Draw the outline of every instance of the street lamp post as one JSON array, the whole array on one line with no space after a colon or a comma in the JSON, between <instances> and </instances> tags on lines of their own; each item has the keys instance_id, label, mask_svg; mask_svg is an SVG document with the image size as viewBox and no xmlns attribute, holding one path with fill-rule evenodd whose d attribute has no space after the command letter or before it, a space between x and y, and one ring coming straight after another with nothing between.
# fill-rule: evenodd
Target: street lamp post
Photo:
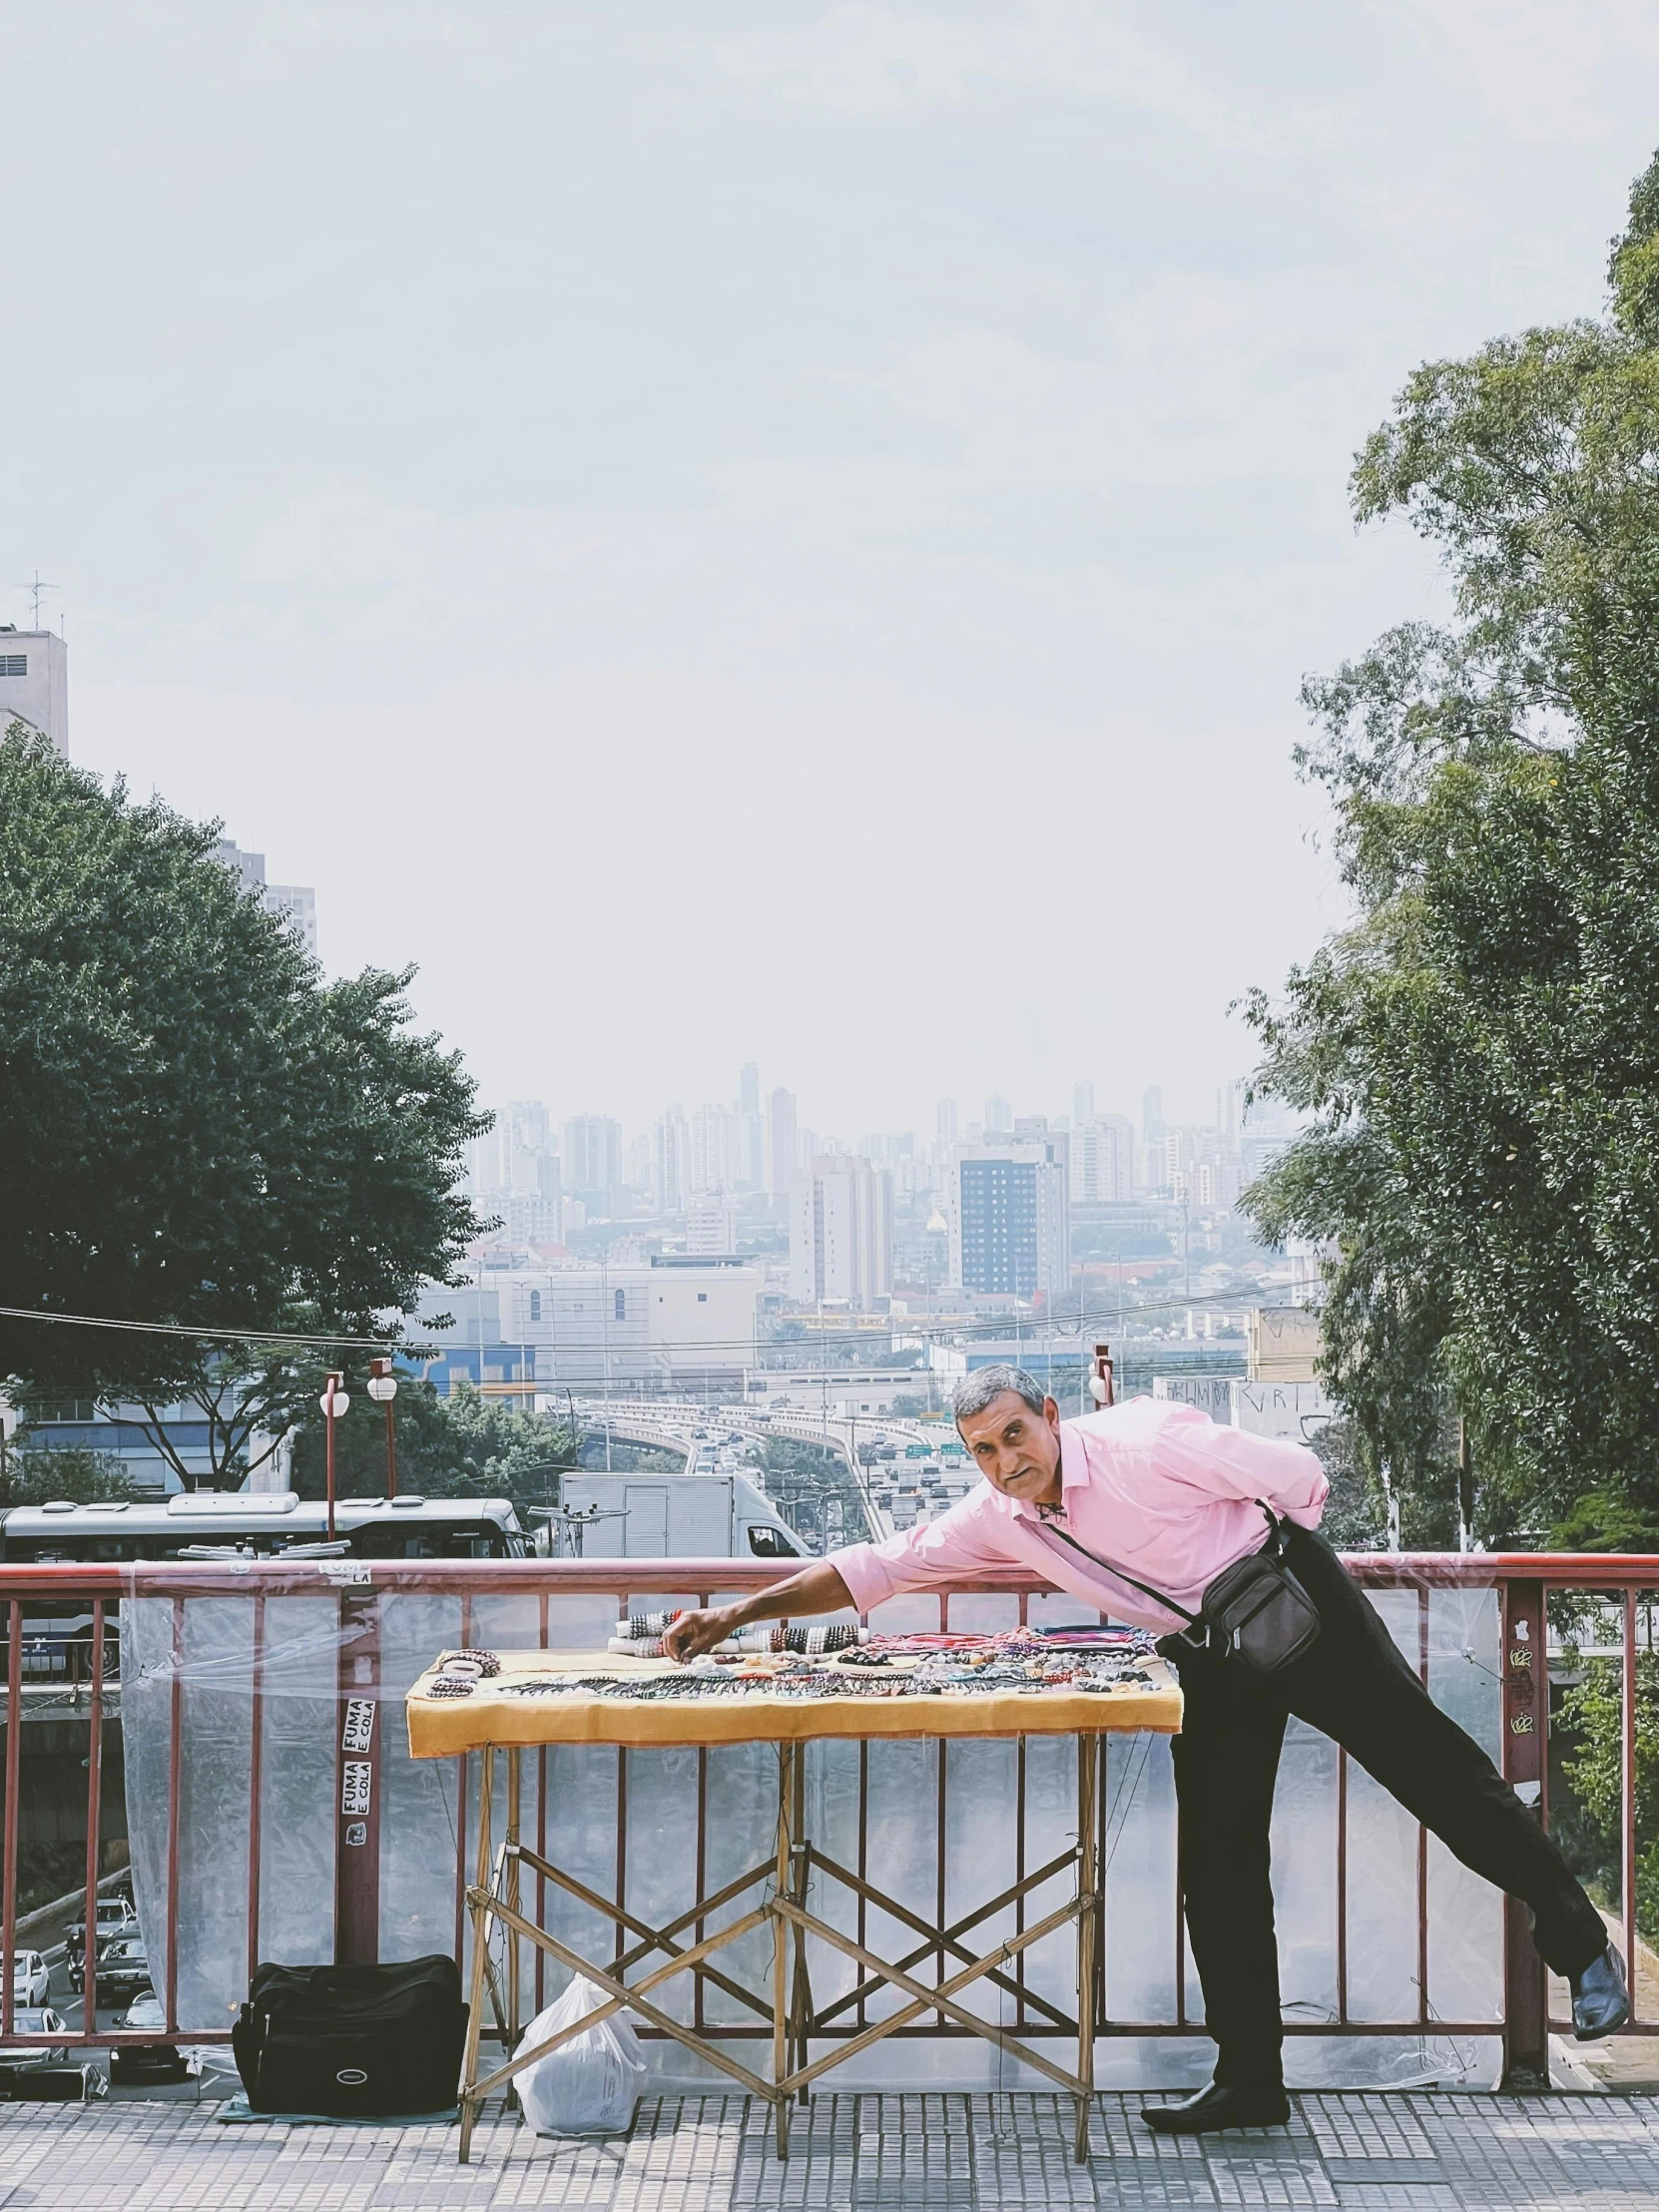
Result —
<instances>
[{"instance_id":1,"label":"street lamp post","mask_svg":"<svg viewBox=\"0 0 1659 2212\"><path fill-rule=\"evenodd\" d=\"M1097 1342L1095 1346L1092 1372L1089 1379L1089 1390L1097 1406L1103 1409L1115 1403L1114 1379L1114 1364L1111 1357L1109 1344Z\"/></svg>"},{"instance_id":2,"label":"street lamp post","mask_svg":"<svg viewBox=\"0 0 1659 2212\"><path fill-rule=\"evenodd\" d=\"M332 1543L335 1535L335 1421L348 1410L349 1397L342 1387L343 1376L330 1372L326 1378L324 1390L318 1401L325 1418L325 1452L327 1519L327 1538Z\"/></svg>"},{"instance_id":3,"label":"street lamp post","mask_svg":"<svg viewBox=\"0 0 1659 2212\"><path fill-rule=\"evenodd\" d=\"M371 1364L371 1373L367 1387L369 1397L384 1406L386 1438L387 1498L393 1498L397 1495L394 1431L394 1401L398 1387L390 1359L376 1359Z\"/></svg>"}]
</instances>

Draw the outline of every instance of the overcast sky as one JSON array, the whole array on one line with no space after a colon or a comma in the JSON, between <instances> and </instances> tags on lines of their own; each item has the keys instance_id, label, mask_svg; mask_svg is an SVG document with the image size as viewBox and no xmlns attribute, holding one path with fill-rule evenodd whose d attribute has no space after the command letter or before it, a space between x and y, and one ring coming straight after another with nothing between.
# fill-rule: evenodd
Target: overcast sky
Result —
<instances>
[{"instance_id":1,"label":"overcast sky","mask_svg":"<svg viewBox=\"0 0 1659 2212\"><path fill-rule=\"evenodd\" d=\"M418 1012L462 1048L485 1092L647 1122L666 1101L729 1097L750 1057L821 1132L930 1126L938 1095L1064 1113L1077 1078L1129 1111L1150 1081L1193 1118L1250 1056L1229 1002L1284 973L1341 916L1313 798L1291 775L1299 680L1438 599L1433 567L1404 531L1353 533L1345 499L1350 458L1411 366L1504 329L1599 308L1607 241L1659 134L1659 11L1609 0L1226 0L827 6L775 1L56 5L13 16L7 32L4 618L26 622L37 566L70 638L72 755L266 851L273 879L314 883L327 967L418 962Z\"/></svg>"}]
</instances>

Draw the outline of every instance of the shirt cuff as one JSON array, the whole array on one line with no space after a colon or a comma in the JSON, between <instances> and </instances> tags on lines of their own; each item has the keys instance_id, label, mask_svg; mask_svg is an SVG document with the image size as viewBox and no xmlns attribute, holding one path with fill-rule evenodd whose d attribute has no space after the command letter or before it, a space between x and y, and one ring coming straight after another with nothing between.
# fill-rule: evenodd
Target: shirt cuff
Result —
<instances>
[{"instance_id":1,"label":"shirt cuff","mask_svg":"<svg viewBox=\"0 0 1659 2212\"><path fill-rule=\"evenodd\" d=\"M1318 1529L1330 1491L1329 1479L1322 1472L1318 1479L1315 1493L1305 1505L1281 1508L1284 1517L1305 1529L1311 1530Z\"/></svg>"},{"instance_id":2,"label":"shirt cuff","mask_svg":"<svg viewBox=\"0 0 1659 2212\"><path fill-rule=\"evenodd\" d=\"M826 1554L826 1563L834 1568L845 1584L855 1609L865 1615L893 1593L892 1579L887 1564L880 1556L875 1546L866 1542L839 1548Z\"/></svg>"}]
</instances>

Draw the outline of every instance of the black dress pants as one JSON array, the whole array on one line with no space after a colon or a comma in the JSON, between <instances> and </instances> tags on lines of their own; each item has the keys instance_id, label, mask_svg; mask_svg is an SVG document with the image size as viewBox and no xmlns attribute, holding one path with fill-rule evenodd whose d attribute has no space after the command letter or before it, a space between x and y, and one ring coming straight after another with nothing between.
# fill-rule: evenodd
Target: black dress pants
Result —
<instances>
[{"instance_id":1,"label":"black dress pants","mask_svg":"<svg viewBox=\"0 0 1659 2212\"><path fill-rule=\"evenodd\" d=\"M1292 1713L1334 1739L1467 1867L1531 1908L1538 1950L1556 1972L1573 1975L1602 1953L1606 1927L1554 1844L1472 1739L1435 1706L1374 1608L1321 1536L1291 1527L1286 1558L1320 1608L1322 1633L1302 1659L1271 1679L1169 1637L1159 1647L1178 1672L1185 1701L1183 1732L1172 1742L1181 1827L1186 1924L1204 1997L1208 2028L1218 2045L1216 2080L1236 2085L1280 2080L1282 2034L1269 1834L1275 1779L1288 1718Z\"/></svg>"}]
</instances>

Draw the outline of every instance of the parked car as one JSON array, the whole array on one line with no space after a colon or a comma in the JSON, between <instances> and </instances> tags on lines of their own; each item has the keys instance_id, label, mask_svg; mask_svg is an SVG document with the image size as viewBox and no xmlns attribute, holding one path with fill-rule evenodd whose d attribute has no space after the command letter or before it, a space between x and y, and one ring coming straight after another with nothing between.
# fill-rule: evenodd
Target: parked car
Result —
<instances>
[{"instance_id":1,"label":"parked car","mask_svg":"<svg viewBox=\"0 0 1659 2212\"><path fill-rule=\"evenodd\" d=\"M49 2007L18 2007L13 2013L13 2033L22 2036L38 2035L44 2039L37 2045L9 2046L0 2051L0 2068L18 2070L36 2066L62 2064L68 2061L68 2046L54 2043L49 2039L68 2032L68 2024L57 2011Z\"/></svg>"},{"instance_id":2,"label":"parked car","mask_svg":"<svg viewBox=\"0 0 1659 2212\"><path fill-rule=\"evenodd\" d=\"M14 1955L12 1994L14 2006L32 2008L44 2005L50 1986L50 1970L42 1954L36 1950L21 1950Z\"/></svg>"},{"instance_id":3,"label":"parked car","mask_svg":"<svg viewBox=\"0 0 1659 2212\"><path fill-rule=\"evenodd\" d=\"M164 2039L138 2045L116 2045L111 2053L110 2072L112 2081L123 2084L184 2080L193 2069L176 2045ZM124 2030L163 2029L166 2023L164 2005L151 1987L145 1987L115 2019L115 2028Z\"/></svg>"},{"instance_id":4,"label":"parked car","mask_svg":"<svg viewBox=\"0 0 1659 2212\"><path fill-rule=\"evenodd\" d=\"M96 1967L96 2002L103 2004L129 2003L144 1989L151 1986L151 1973L146 1944L141 1935L115 1938L98 1955Z\"/></svg>"}]
</instances>

